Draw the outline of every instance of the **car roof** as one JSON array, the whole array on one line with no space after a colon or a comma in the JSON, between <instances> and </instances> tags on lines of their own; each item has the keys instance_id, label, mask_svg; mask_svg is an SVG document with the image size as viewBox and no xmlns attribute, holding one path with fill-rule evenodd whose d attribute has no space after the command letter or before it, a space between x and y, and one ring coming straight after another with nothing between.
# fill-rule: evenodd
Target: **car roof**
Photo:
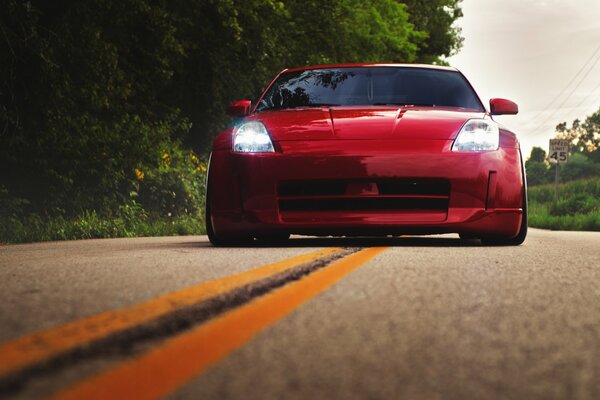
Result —
<instances>
[{"instance_id":1,"label":"car roof","mask_svg":"<svg viewBox=\"0 0 600 400\"><path fill-rule=\"evenodd\" d=\"M290 72L307 70L320 69L337 68L360 67L394 67L413 68L432 69L452 71L457 71L459 70L453 67L425 64L397 63L345 63L341 64L330 64L316 65L300 67L285 69L280 72Z\"/></svg>"}]
</instances>

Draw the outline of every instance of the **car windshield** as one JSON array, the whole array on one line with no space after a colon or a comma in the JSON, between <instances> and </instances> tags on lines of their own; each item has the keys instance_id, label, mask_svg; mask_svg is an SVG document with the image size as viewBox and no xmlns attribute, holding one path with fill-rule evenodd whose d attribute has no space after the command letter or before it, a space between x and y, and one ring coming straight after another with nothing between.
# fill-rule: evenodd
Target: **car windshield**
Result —
<instances>
[{"instance_id":1,"label":"car windshield","mask_svg":"<svg viewBox=\"0 0 600 400\"><path fill-rule=\"evenodd\" d=\"M294 71L281 74L269 88L259 103L255 111L301 107L371 105L403 105L464 108L484 111L482 104L464 77L457 71L409 67L354 67L352 68L334 68Z\"/></svg>"}]
</instances>

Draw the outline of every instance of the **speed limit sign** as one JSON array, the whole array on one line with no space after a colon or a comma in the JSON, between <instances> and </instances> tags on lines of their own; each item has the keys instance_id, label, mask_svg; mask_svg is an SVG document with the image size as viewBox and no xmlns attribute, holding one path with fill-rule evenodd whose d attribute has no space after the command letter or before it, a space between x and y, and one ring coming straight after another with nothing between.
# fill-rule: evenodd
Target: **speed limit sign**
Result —
<instances>
[{"instance_id":1,"label":"speed limit sign","mask_svg":"<svg viewBox=\"0 0 600 400\"><path fill-rule=\"evenodd\" d=\"M550 139L549 152L549 158L550 160L554 159L556 163L561 164L567 163L569 158L569 140L555 139Z\"/></svg>"}]
</instances>

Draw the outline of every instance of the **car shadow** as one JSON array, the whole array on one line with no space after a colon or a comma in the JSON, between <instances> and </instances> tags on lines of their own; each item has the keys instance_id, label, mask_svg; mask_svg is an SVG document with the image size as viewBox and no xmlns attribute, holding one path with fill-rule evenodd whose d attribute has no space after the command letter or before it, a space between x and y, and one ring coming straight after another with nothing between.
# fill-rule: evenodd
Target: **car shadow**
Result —
<instances>
[{"instance_id":1,"label":"car shadow","mask_svg":"<svg viewBox=\"0 0 600 400\"><path fill-rule=\"evenodd\" d=\"M201 247L228 248L292 248L315 247L381 247L385 246L394 247L479 247L483 246L479 240L475 239L464 239L448 237L424 236L377 237L300 237L294 236L288 240L276 243L256 241L242 244L229 246L221 246L215 247L209 242L195 243L196 246Z\"/></svg>"}]
</instances>

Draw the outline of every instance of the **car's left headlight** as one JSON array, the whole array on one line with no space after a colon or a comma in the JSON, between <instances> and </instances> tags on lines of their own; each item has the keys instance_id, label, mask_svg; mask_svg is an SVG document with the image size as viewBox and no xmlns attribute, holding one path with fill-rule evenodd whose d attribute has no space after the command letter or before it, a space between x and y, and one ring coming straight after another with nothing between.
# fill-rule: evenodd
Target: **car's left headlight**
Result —
<instances>
[{"instance_id":1,"label":"car's left headlight","mask_svg":"<svg viewBox=\"0 0 600 400\"><path fill-rule=\"evenodd\" d=\"M465 123L454 142L452 147L452 151L482 151L497 150L499 145L499 130L498 126L494 121L487 119L471 119Z\"/></svg>"},{"instance_id":2,"label":"car's left headlight","mask_svg":"<svg viewBox=\"0 0 600 400\"><path fill-rule=\"evenodd\" d=\"M242 124L236 128L235 127L233 138L233 151L237 152L252 153L260 153L275 152L273 144L266 128L260 121L250 121Z\"/></svg>"}]
</instances>

